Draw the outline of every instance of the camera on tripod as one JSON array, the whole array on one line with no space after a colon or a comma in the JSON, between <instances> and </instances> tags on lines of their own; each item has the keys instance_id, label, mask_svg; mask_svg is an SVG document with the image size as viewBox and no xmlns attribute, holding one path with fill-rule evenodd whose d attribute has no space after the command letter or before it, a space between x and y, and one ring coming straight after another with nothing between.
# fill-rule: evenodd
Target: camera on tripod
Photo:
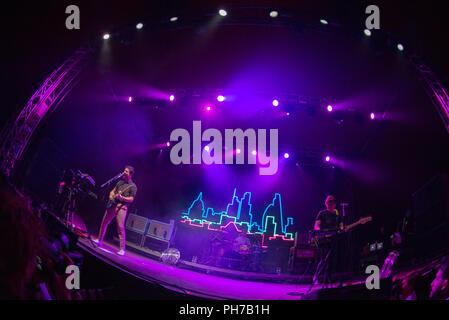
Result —
<instances>
[{"instance_id":1,"label":"camera on tripod","mask_svg":"<svg viewBox=\"0 0 449 320\"><path fill-rule=\"evenodd\" d=\"M97 200L98 196L94 193L95 183L94 179L89 175L80 171L81 170L65 169L59 184L58 194L58 198L56 206L56 210L61 217L64 217L64 222L68 227L72 228L72 222L73 214L77 208L77 204L81 198L87 196Z\"/></svg>"}]
</instances>

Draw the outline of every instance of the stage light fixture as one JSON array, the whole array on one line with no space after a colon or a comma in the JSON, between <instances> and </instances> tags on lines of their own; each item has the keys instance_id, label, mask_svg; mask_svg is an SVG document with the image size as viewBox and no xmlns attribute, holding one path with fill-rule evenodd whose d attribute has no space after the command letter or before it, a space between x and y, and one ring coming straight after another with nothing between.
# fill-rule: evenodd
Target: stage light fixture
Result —
<instances>
[{"instance_id":1,"label":"stage light fixture","mask_svg":"<svg viewBox=\"0 0 449 320\"><path fill-rule=\"evenodd\" d=\"M371 37L371 31L369 29L365 29L364 32L365 35L369 37L370 35Z\"/></svg>"},{"instance_id":2,"label":"stage light fixture","mask_svg":"<svg viewBox=\"0 0 449 320\"><path fill-rule=\"evenodd\" d=\"M257 155L257 151L255 150L253 150L252 153L252 155L256 156Z\"/></svg>"},{"instance_id":3,"label":"stage light fixture","mask_svg":"<svg viewBox=\"0 0 449 320\"><path fill-rule=\"evenodd\" d=\"M219 95L217 98L217 99L219 102L223 102L225 99L226 98L222 95Z\"/></svg>"},{"instance_id":4,"label":"stage light fixture","mask_svg":"<svg viewBox=\"0 0 449 320\"><path fill-rule=\"evenodd\" d=\"M370 115L371 120L374 120L375 119L375 115L376 114L372 113Z\"/></svg>"},{"instance_id":5,"label":"stage light fixture","mask_svg":"<svg viewBox=\"0 0 449 320\"><path fill-rule=\"evenodd\" d=\"M170 147L170 142L167 142L166 145L168 147Z\"/></svg>"},{"instance_id":6,"label":"stage light fixture","mask_svg":"<svg viewBox=\"0 0 449 320\"><path fill-rule=\"evenodd\" d=\"M270 15L270 17L274 18L278 17L278 11L273 11L275 10L271 11L269 15Z\"/></svg>"},{"instance_id":7,"label":"stage light fixture","mask_svg":"<svg viewBox=\"0 0 449 320\"><path fill-rule=\"evenodd\" d=\"M210 149L209 146L205 146L204 150L205 149L208 153Z\"/></svg>"},{"instance_id":8,"label":"stage light fixture","mask_svg":"<svg viewBox=\"0 0 449 320\"><path fill-rule=\"evenodd\" d=\"M169 99L172 103L175 99L175 96L174 95L170 95Z\"/></svg>"},{"instance_id":9,"label":"stage light fixture","mask_svg":"<svg viewBox=\"0 0 449 320\"><path fill-rule=\"evenodd\" d=\"M399 51L403 51L404 50L404 46L403 45L399 43L398 45L397 43L397 48Z\"/></svg>"},{"instance_id":10,"label":"stage light fixture","mask_svg":"<svg viewBox=\"0 0 449 320\"><path fill-rule=\"evenodd\" d=\"M331 158L328 154L325 158L326 163L327 162L330 162Z\"/></svg>"},{"instance_id":11,"label":"stage light fixture","mask_svg":"<svg viewBox=\"0 0 449 320\"><path fill-rule=\"evenodd\" d=\"M240 148L239 150L238 148L236 151L237 154L240 154L241 152Z\"/></svg>"},{"instance_id":12,"label":"stage light fixture","mask_svg":"<svg viewBox=\"0 0 449 320\"><path fill-rule=\"evenodd\" d=\"M175 16L170 18L170 22L176 22L178 19L179 18Z\"/></svg>"},{"instance_id":13,"label":"stage light fixture","mask_svg":"<svg viewBox=\"0 0 449 320\"><path fill-rule=\"evenodd\" d=\"M289 153L284 153L284 158L287 159L289 158Z\"/></svg>"},{"instance_id":14,"label":"stage light fixture","mask_svg":"<svg viewBox=\"0 0 449 320\"><path fill-rule=\"evenodd\" d=\"M224 17L227 16L227 11L223 9L220 9L219 11L219 15Z\"/></svg>"},{"instance_id":15,"label":"stage light fixture","mask_svg":"<svg viewBox=\"0 0 449 320\"><path fill-rule=\"evenodd\" d=\"M206 111L210 111L211 109L211 107L210 106L206 106Z\"/></svg>"},{"instance_id":16,"label":"stage light fixture","mask_svg":"<svg viewBox=\"0 0 449 320\"><path fill-rule=\"evenodd\" d=\"M327 25L328 23L328 21L324 19L322 19L320 20L321 24Z\"/></svg>"},{"instance_id":17,"label":"stage light fixture","mask_svg":"<svg viewBox=\"0 0 449 320\"><path fill-rule=\"evenodd\" d=\"M272 105L276 107L279 106L279 101L275 99L276 100L273 100L272 104L274 104Z\"/></svg>"},{"instance_id":18,"label":"stage light fixture","mask_svg":"<svg viewBox=\"0 0 449 320\"><path fill-rule=\"evenodd\" d=\"M332 105L328 105L327 107L327 111L330 112L334 111L333 110L333 106Z\"/></svg>"},{"instance_id":19,"label":"stage light fixture","mask_svg":"<svg viewBox=\"0 0 449 320\"><path fill-rule=\"evenodd\" d=\"M136 29L137 29L139 30L143 28L143 23L139 23L136 25Z\"/></svg>"},{"instance_id":20,"label":"stage light fixture","mask_svg":"<svg viewBox=\"0 0 449 320\"><path fill-rule=\"evenodd\" d=\"M133 97L131 96L128 97L128 102L132 103L131 102L133 101Z\"/></svg>"},{"instance_id":21,"label":"stage light fixture","mask_svg":"<svg viewBox=\"0 0 449 320\"><path fill-rule=\"evenodd\" d=\"M103 39L106 40L110 39L110 34L107 33L103 35Z\"/></svg>"}]
</instances>

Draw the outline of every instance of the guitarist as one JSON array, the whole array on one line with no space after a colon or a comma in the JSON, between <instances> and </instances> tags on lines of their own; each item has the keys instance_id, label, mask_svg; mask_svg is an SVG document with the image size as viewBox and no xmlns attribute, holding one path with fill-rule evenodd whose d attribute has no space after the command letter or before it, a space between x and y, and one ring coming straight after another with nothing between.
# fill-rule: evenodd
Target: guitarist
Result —
<instances>
[{"instance_id":1,"label":"guitarist","mask_svg":"<svg viewBox=\"0 0 449 320\"><path fill-rule=\"evenodd\" d=\"M314 229L316 233L338 231L343 231L344 227L342 219L336 207L337 203L335 196L329 195L325 200L326 209L319 212L316 218ZM331 277L332 269L336 267L336 255L337 251L335 238L324 242L318 245L320 259L314 278L314 282L319 282L319 276L324 273L324 280L325 284L331 281Z\"/></svg>"},{"instance_id":2,"label":"guitarist","mask_svg":"<svg viewBox=\"0 0 449 320\"><path fill-rule=\"evenodd\" d=\"M134 168L128 165L125 168L120 181L116 185L109 195L109 200L108 207L105 212L101 225L98 238L92 240L99 245L101 245L107 228L114 217L116 218L118 235L120 244L120 250L116 253L119 255L125 255L125 220L129 204L133 202L137 191L137 188L135 184L132 180L134 173Z\"/></svg>"}]
</instances>

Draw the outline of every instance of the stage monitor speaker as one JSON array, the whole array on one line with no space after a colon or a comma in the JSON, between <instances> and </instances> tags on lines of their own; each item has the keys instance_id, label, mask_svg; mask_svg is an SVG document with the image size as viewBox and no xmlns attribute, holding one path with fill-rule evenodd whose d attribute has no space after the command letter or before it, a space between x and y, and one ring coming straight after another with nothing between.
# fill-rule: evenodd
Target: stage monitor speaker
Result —
<instances>
[{"instance_id":1,"label":"stage monitor speaker","mask_svg":"<svg viewBox=\"0 0 449 320\"><path fill-rule=\"evenodd\" d=\"M136 232L142 233L142 234L146 232L146 228L149 220L147 218L133 214L129 214L126 224L126 228L132 230Z\"/></svg>"},{"instance_id":2,"label":"stage monitor speaker","mask_svg":"<svg viewBox=\"0 0 449 320\"><path fill-rule=\"evenodd\" d=\"M290 273L294 274L309 275L313 274L314 270L315 249L309 246L303 246L299 247L294 247L290 248L289 265L289 269Z\"/></svg>"},{"instance_id":3,"label":"stage monitor speaker","mask_svg":"<svg viewBox=\"0 0 449 320\"><path fill-rule=\"evenodd\" d=\"M315 249L309 246L305 247L294 247L290 248L290 255L294 257L295 258L300 258L305 259L303 258L309 259L313 259L315 256Z\"/></svg>"},{"instance_id":4,"label":"stage monitor speaker","mask_svg":"<svg viewBox=\"0 0 449 320\"><path fill-rule=\"evenodd\" d=\"M142 247L144 243L145 234L148 224L148 219L144 217L133 214L130 214L127 219L125 227L127 231L127 241L128 241Z\"/></svg>"},{"instance_id":5,"label":"stage monitor speaker","mask_svg":"<svg viewBox=\"0 0 449 320\"><path fill-rule=\"evenodd\" d=\"M147 235L158 238L162 240L170 241L173 233L174 227L174 220L170 220L169 224L160 221L154 220L150 220L149 227L147 233Z\"/></svg>"}]
</instances>

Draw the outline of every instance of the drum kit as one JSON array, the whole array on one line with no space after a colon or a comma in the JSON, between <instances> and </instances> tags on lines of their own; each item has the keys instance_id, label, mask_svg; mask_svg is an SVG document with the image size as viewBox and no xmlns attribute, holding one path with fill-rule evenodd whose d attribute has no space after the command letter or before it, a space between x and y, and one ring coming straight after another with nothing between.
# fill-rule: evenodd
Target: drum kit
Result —
<instances>
[{"instance_id":1,"label":"drum kit","mask_svg":"<svg viewBox=\"0 0 449 320\"><path fill-rule=\"evenodd\" d=\"M227 231L219 231L209 242L209 246L204 249L203 256L203 263L209 265L233 269L256 271L263 271L262 264L262 258L264 251L260 243L242 244L238 246L237 250L233 250L233 241L226 236Z\"/></svg>"}]
</instances>

